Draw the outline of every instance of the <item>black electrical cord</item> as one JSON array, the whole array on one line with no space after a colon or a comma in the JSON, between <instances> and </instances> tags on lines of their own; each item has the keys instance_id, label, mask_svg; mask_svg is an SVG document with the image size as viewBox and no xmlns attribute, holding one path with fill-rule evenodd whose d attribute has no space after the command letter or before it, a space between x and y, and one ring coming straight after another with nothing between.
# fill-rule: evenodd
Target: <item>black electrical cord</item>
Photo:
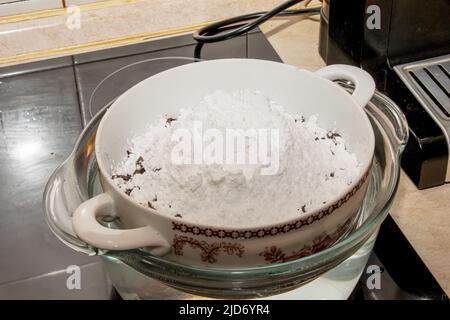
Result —
<instances>
[{"instance_id":1,"label":"black electrical cord","mask_svg":"<svg viewBox=\"0 0 450 320\"><path fill-rule=\"evenodd\" d=\"M193 35L194 39L200 43L208 43L226 40L243 34L248 32L269 19L275 16L287 16L303 14L316 14L320 12L320 8L304 8L296 10L286 10L286 9L305 0L291 0L283 3L271 10L266 12L260 12L248 14L227 19L209 25L197 31ZM246 22L250 20L250 22L242 24L242 22Z\"/></svg>"}]
</instances>

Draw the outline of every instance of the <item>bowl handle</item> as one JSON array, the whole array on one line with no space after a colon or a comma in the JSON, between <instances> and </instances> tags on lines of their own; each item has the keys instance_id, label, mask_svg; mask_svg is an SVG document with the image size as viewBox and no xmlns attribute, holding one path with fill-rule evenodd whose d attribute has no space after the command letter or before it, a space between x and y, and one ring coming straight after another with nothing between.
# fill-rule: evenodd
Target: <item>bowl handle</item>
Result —
<instances>
[{"instance_id":1,"label":"bowl handle","mask_svg":"<svg viewBox=\"0 0 450 320\"><path fill-rule=\"evenodd\" d=\"M106 193L102 193L84 202L75 210L72 221L74 230L78 237L97 248L109 250L125 250L146 247L150 247L151 254L162 255L170 251L170 246L161 233L151 226L147 226L133 229L112 229L105 227L98 222L97 218L102 213L107 213L116 216L115 211L114 201L111 196Z\"/></svg>"},{"instance_id":2,"label":"bowl handle","mask_svg":"<svg viewBox=\"0 0 450 320\"><path fill-rule=\"evenodd\" d=\"M316 71L315 73L320 76L331 81L340 80L347 80L353 82L355 89L352 95L353 99L362 107L365 107L372 97L375 91L375 83L373 79L370 74L363 70L359 68L353 66L341 64L336 64L327 66Z\"/></svg>"}]
</instances>

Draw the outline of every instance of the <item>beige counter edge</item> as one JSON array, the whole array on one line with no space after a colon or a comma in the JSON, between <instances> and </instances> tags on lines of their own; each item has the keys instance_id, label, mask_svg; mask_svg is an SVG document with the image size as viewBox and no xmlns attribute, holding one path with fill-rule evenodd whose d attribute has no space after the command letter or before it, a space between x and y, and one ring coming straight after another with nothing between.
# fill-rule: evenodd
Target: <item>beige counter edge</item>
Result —
<instances>
[{"instance_id":1,"label":"beige counter edge","mask_svg":"<svg viewBox=\"0 0 450 320\"><path fill-rule=\"evenodd\" d=\"M4 66L101 49L102 48L134 43L145 41L151 38L157 38L195 30L210 22L240 14L266 10L277 4L278 0L217 0L213 3L207 0L189 0L189 5L183 0L112 0L98 3L79 6L80 10L78 15L64 9L55 9L8 17L0 17L0 66Z\"/></svg>"}]
</instances>

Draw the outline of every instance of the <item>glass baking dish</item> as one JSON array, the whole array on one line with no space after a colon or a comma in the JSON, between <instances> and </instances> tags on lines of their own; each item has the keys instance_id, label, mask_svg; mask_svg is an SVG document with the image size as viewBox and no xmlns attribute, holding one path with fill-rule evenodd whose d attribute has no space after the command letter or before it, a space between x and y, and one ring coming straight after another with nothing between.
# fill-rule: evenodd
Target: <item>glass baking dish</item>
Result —
<instances>
[{"instance_id":1,"label":"glass baking dish","mask_svg":"<svg viewBox=\"0 0 450 320\"><path fill-rule=\"evenodd\" d=\"M72 228L71 221L72 214L79 204L101 192L95 158L94 147L96 129L109 104L98 112L87 125L81 134L71 155L50 177L44 193L44 210L49 227L61 241L74 250L90 255L98 255L102 257L105 268L115 287L123 298L179 298L190 299L200 296L223 298L257 298L266 297L347 299L363 271L377 235L379 226L386 216L394 198L398 186L400 170L400 157L408 138L408 130L405 118L395 103L377 91L365 109L374 129L376 141L375 159L370 183L354 229L332 246L322 251L296 260L272 265L250 268L234 268L222 269L203 267L193 267L169 261L163 257L156 257L143 250L138 249L125 251L106 251L95 248L77 238ZM104 217L101 223L113 228L120 228L120 221ZM352 91L352 84L340 81L339 84L348 90ZM120 72L112 74L113 77L124 76ZM95 107L90 109L96 112L99 108ZM110 101L115 100L112 95Z\"/></svg>"}]
</instances>

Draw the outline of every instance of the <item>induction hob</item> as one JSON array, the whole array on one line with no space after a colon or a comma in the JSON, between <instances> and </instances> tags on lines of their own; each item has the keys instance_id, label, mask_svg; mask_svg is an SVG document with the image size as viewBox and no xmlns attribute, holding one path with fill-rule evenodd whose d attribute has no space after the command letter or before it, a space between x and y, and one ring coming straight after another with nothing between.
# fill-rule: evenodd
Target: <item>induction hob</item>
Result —
<instances>
[{"instance_id":1,"label":"induction hob","mask_svg":"<svg viewBox=\"0 0 450 320\"><path fill-rule=\"evenodd\" d=\"M2 183L0 189L0 299L115 299L119 298L103 271L99 258L76 253L62 244L51 232L45 222L41 204L45 183L52 172L69 154L76 139L84 126L90 119L94 110L89 109L89 100L97 85L106 77L116 70L141 60L168 57L199 57L203 59L232 58L250 58L282 61L260 30L256 30L246 35L222 42L197 46L190 34L83 54L0 68L0 175ZM368 265L380 266L381 289L369 289L366 284L371 273L364 272L350 299L358 300L389 299L448 299L445 294L389 215L382 226ZM137 70L132 79L121 79L115 82L110 92L98 95L97 106L107 105L112 94L117 96L144 78L174 66L163 63L152 65L154 70ZM83 274L80 289L70 287L71 266L78 266Z\"/></svg>"}]
</instances>

